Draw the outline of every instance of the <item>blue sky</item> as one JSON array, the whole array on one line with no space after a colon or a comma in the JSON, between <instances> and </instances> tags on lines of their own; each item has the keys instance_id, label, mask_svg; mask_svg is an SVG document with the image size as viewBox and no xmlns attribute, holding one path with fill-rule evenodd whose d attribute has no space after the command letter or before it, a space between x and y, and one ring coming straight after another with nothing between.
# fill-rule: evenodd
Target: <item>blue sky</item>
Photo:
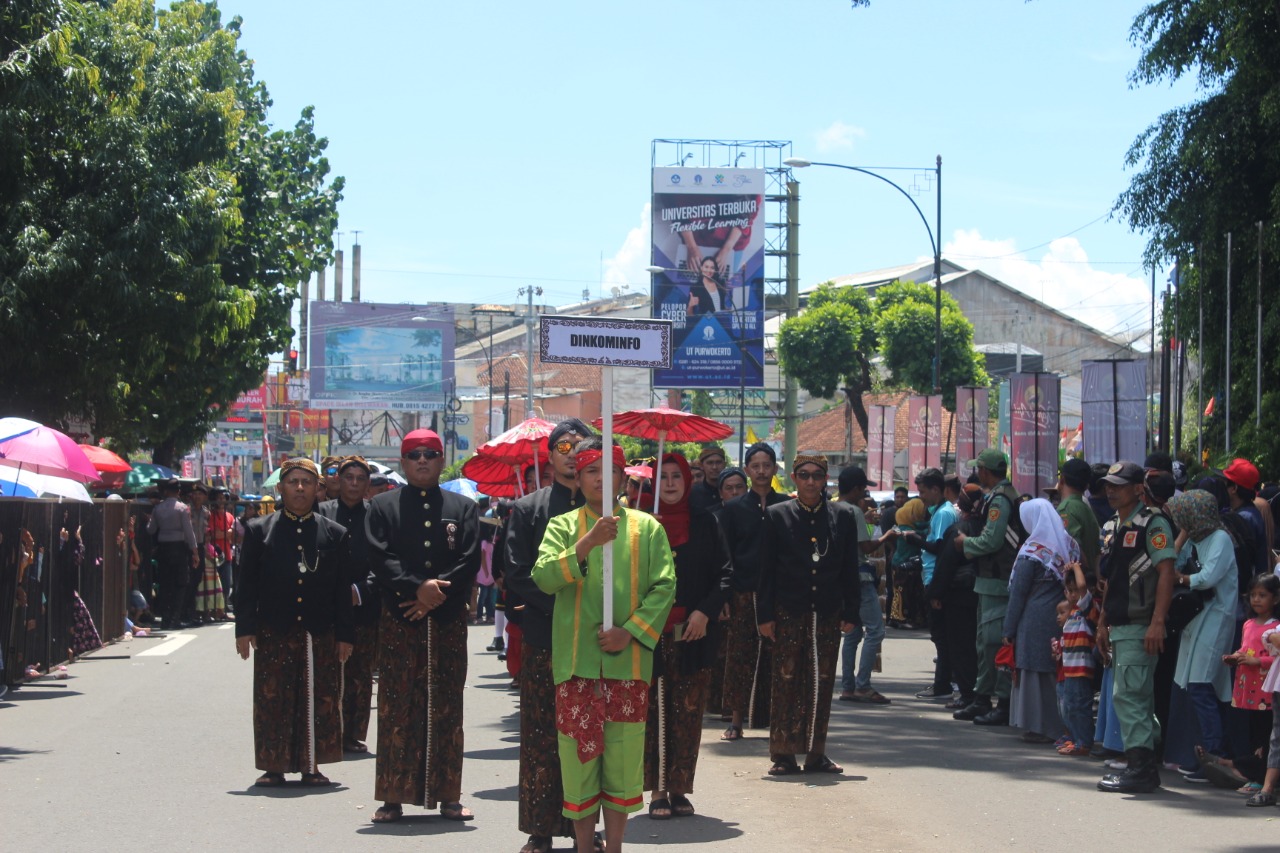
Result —
<instances>
[{"instance_id":1,"label":"blue sky","mask_svg":"<svg viewBox=\"0 0 1280 853\"><path fill-rule=\"evenodd\" d=\"M334 171L348 179L340 226L344 248L360 230L365 301L516 302L521 285L542 286L549 304L568 304L611 283L648 287L647 211L652 138L790 139L794 156L864 166L918 166L943 156L943 244L947 258L980 269L1113 333L1147 325L1150 276L1140 260L1145 238L1107 214L1130 177L1123 160L1132 140L1163 111L1194 98L1190 84L1130 88L1128 77L1139 53L1128 41L1129 25L1144 3L1127 0L874 1L869 9L852 10L846 0L653 0L649 2L506 2L225 0L222 15L244 17L242 44L274 97L273 122L286 127L311 103ZM929 257L928 237L911 206L890 188L857 173L815 168L801 171L801 283ZM916 197L932 222L934 197L929 191Z\"/></svg>"}]
</instances>

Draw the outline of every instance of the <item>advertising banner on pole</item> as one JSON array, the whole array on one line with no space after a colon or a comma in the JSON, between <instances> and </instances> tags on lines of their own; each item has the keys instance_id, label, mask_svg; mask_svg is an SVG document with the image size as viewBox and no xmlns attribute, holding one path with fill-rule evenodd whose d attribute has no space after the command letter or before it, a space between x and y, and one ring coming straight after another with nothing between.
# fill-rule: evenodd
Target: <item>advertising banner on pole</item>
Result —
<instances>
[{"instance_id":1,"label":"advertising banner on pole","mask_svg":"<svg viewBox=\"0 0 1280 853\"><path fill-rule=\"evenodd\" d=\"M1084 427L1084 452L1086 460L1109 463L1122 460L1140 462L1145 455L1146 437L1146 371L1143 364L1135 360L1082 361L1082 391L1081 398Z\"/></svg>"},{"instance_id":2,"label":"advertising banner on pole","mask_svg":"<svg viewBox=\"0 0 1280 853\"><path fill-rule=\"evenodd\" d=\"M443 411L454 374L454 322L452 309L441 305L312 302L310 306L310 408L328 409Z\"/></svg>"},{"instance_id":3,"label":"advertising banner on pole","mask_svg":"<svg viewBox=\"0 0 1280 853\"><path fill-rule=\"evenodd\" d=\"M764 387L763 346L765 232L764 214L765 170L726 168L655 168L652 173L651 264L663 271L653 274L652 317L672 322L674 341L671 367L654 371L654 387L693 389L697 388Z\"/></svg>"},{"instance_id":4,"label":"advertising banner on pole","mask_svg":"<svg viewBox=\"0 0 1280 853\"><path fill-rule=\"evenodd\" d=\"M871 487L885 490L893 489L894 482L895 443L897 406L872 405L867 408L868 416L867 477L869 481L879 485Z\"/></svg>"},{"instance_id":5,"label":"advertising banner on pole","mask_svg":"<svg viewBox=\"0 0 1280 853\"><path fill-rule=\"evenodd\" d=\"M908 462L907 483L910 488L919 472L928 467L941 468L941 410L942 399L941 395L923 395L908 397Z\"/></svg>"},{"instance_id":6,"label":"advertising banner on pole","mask_svg":"<svg viewBox=\"0 0 1280 853\"><path fill-rule=\"evenodd\" d=\"M967 464L975 459L979 453L987 448L990 442L989 433L989 389L985 387L969 386L957 386L956 391L956 463L958 476L963 480L973 473L973 467Z\"/></svg>"},{"instance_id":7,"label":"advertising banner on pole","mask_svg":"<svg viewBox=\"0 0 1280 853\"><path fill-rule=\"evenodd\" d=\"M1023 373L1010 376L1011 472L1012 484L1019 493L1041 498L1043 489L1053 486L1057 481L1060 408L1059 377L1050 373Z\"/></svg>"}]
</instances>

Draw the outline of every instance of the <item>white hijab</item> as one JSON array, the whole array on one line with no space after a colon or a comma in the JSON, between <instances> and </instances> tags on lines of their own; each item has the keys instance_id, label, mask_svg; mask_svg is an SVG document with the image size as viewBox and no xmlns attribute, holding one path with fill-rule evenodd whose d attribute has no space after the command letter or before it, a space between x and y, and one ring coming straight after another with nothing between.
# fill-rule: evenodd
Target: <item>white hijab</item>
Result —
<instances>
[{"instance_id":1,"label":"white hijab","mask_svg":"<svg viewBox=\"0 0 1280 853\"><path fill-rule=\"evenodd\" d=\"M1061 580L1067 563L1080 560L1080 551L1077 543L1067 532L1064 521L1050 501L1042 497L1023 502L1019 509L1021 521L1028 534L1018 553L1018 557L1026 557L1042 564Z\"/></svg>"}]
</instances>

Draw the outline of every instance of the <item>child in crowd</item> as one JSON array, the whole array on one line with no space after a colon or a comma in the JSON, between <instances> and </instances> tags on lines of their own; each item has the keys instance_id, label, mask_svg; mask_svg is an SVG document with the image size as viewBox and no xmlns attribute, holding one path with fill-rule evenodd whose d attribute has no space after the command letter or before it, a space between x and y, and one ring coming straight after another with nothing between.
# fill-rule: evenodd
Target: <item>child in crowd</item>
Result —
<instances>
[{"instance_id":1,"label":"child in crowd","mask_svg":"<svg viewBox=\"0 0 1280 853\"><path fill-rule=\"evenodd\" d=\"M1061 716L1069 731L1070 741L1061 745L1058 750L1060 754L1070 756L1086 756L1090 754L1094 738L1094 722L1092 712L1093 695L1095 624L1091 618L1093 599L1089 582L1079 561L1067 564L1064 576L1067 616L1059 618L1062 629L1061 645L1062 657L1060 692Z\"/></svg>"},{"instance_id":2,"label":"child in crowd","mask_svg":"<svg viewBox=\"0 0 1280 853\"><path fill-rule=\"evenodd\" d=\"M1267 766L1261 790L1246 801L1246 805L1252 807L1275 806L1277 801L1275 791L1280 782L1280 667L1272 666L1262 684L1262 690L1271 693L1272 720L1273 724L1270 739L1270 747L1266 761ZM1269 646L1268 652L1272 658L1280 656L1280 625L1273 625L1262 633L1262 641Z\"/></svg>"},{"instance_id":3,"label":"child in crowd","mask_svg":"<svg viewBox=\"0 0 1280 853\"><path fill-rule=\"evenodd\" d=\"M1254 577L1247 590L1247 601L1253 616L1243 623L1241 644L1239 650L1222 656L1224 664L1236 667L1231 705L1247 712L1249 750L1253 750L1264 745L1271 727L1272 694L1262 687L1265 678L1272 666L1274 657L1261 637L1280 625L1276 610L1280 605L1280 578L1271 573L1262 573Z\"/></svg>"}]
</instances>

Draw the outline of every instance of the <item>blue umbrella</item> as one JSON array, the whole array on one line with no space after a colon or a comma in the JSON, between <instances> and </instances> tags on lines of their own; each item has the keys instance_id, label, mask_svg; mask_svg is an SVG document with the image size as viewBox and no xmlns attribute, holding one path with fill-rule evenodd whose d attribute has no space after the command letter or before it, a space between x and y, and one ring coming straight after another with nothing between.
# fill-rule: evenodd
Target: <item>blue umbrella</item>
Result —
<instances>
[{"instance_id":1,"label":"blue umbrella","mask_svg":"<svg viewBox=\"0 0 1280 853\"><path fill-rule=\"evenodd\" d=\"M460 478L448 481L439 484L442 490L448 490L460 494L473 500L479 500L480 494L476 488L476 482L467 478Z\"/></svg>"}]
</instances>

